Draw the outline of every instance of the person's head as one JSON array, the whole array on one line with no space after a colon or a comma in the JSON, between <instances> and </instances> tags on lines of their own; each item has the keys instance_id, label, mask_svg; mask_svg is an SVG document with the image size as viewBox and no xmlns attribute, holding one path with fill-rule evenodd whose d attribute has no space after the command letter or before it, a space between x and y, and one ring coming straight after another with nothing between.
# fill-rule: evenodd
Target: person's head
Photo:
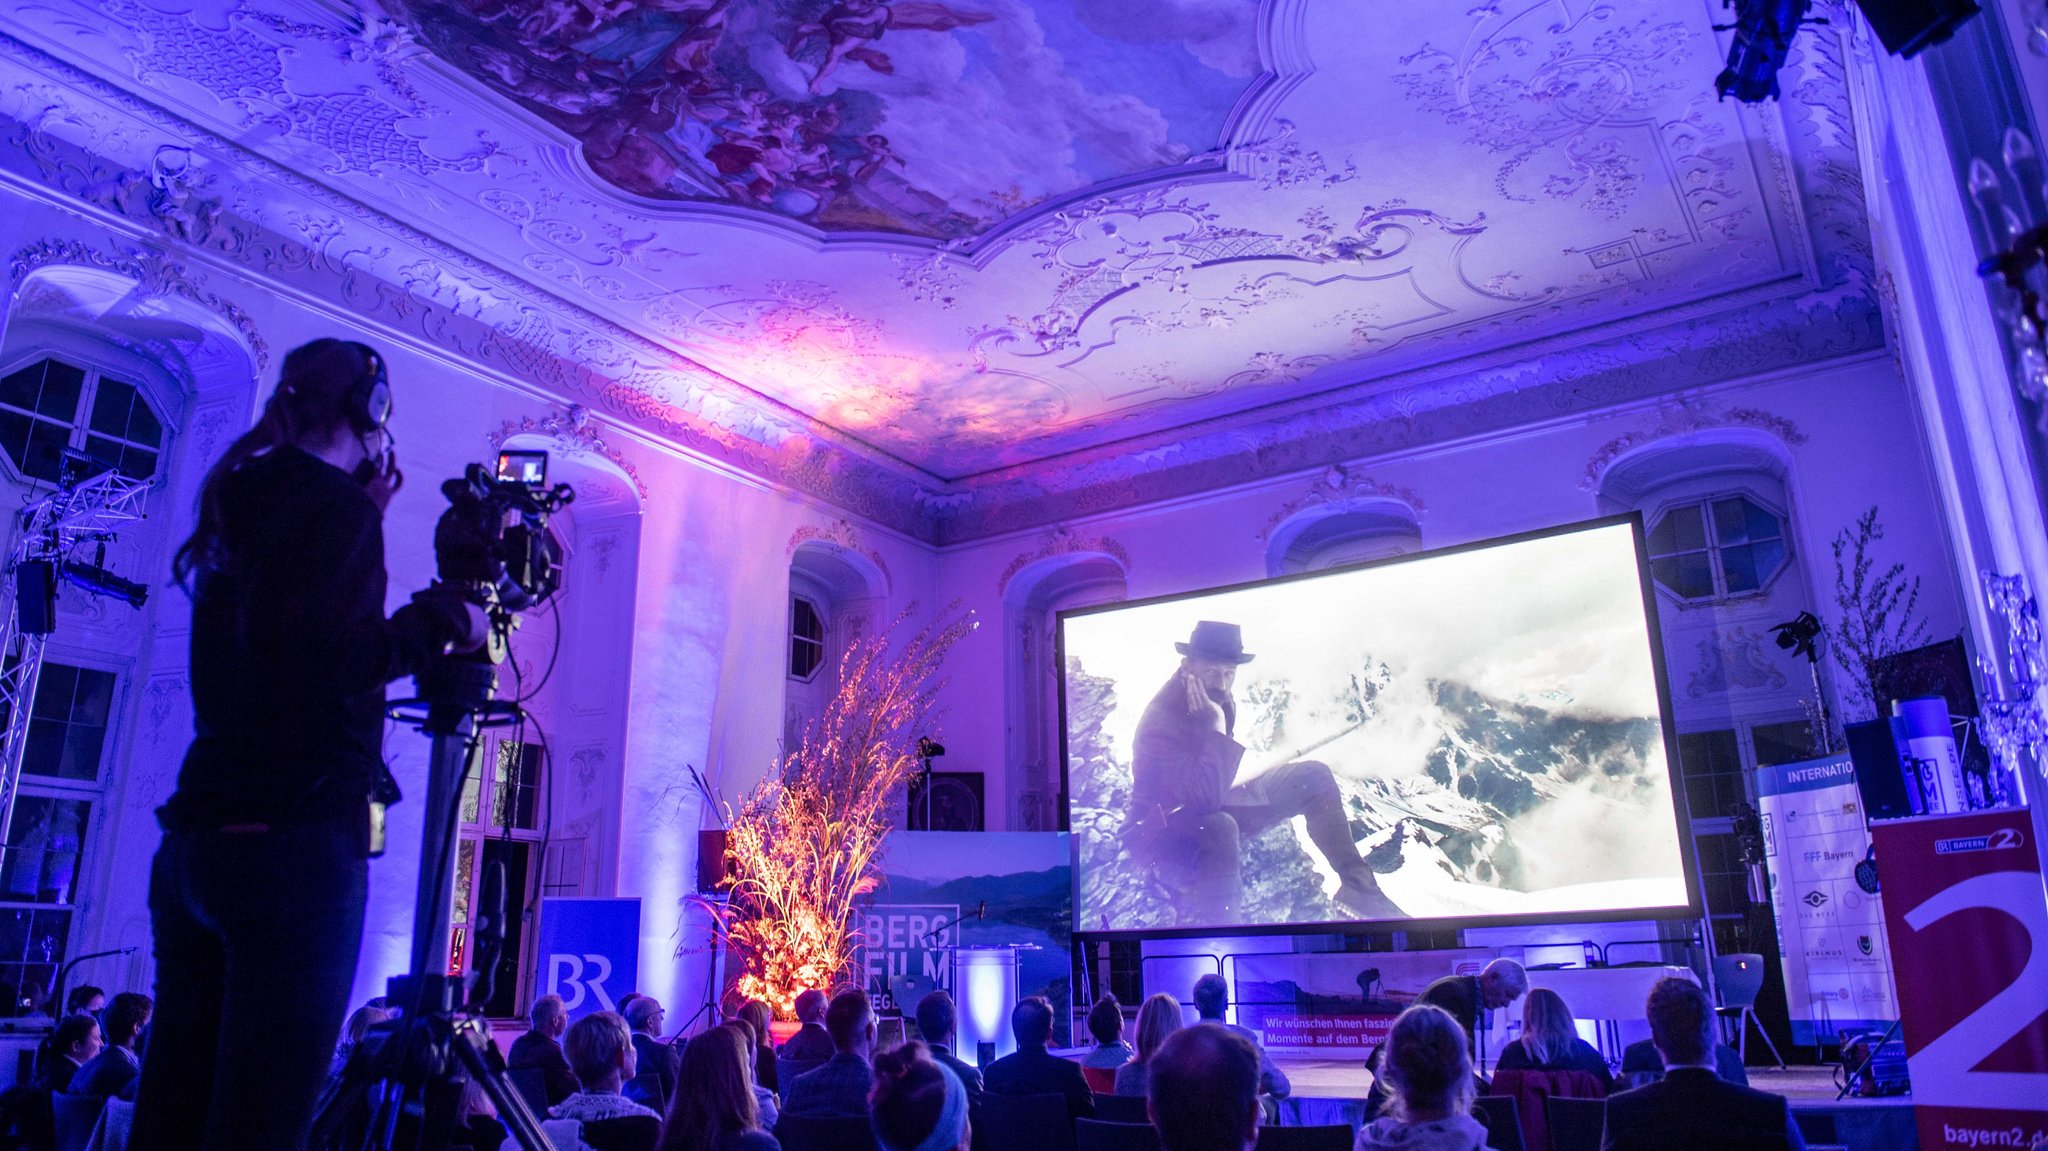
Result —
<instances>
[{"instance_id":1,"label":"person's head","mask_svg":"<svg viewBox=\"0 0 2048 1151\"><path fill-rule=\"evenodd\" d=\"M1148 1061L1148 1111L1164 1151L1242 1151L1256 1143L1259 1114L1259 1059L1250 1042L1220 1025L1207 1022L1173 1032Z\"/></svg>"},{"instance_id":2,"label":"person's head","mask_svg":"<svg viewBox=\"0 0 2048 1151\"><path fill-rule=\"evenodd\" d=\"M1212 973L1201 976L1195 983L1192 995L1198 1016L1204 1021L1223 1020L1227 1006L1229 994L1228 984L1223 975Z\"/></svg>"},{"instance_id":3,"label":"person's head","mask_svg":"<svg viewBox=\"0 0 2048 1151\"><path fill-rule=\"evenodd\" d=\"M915 1008L916 1025L921 1036L926 1043L936 1045L950 1045L956 1023L955 1005L949 994L942 990L934 990L922 997Z\"/></svg>"},{"instance_id":4,"label":"person's head","mask_svg":"<svg viewBox=\"0 0 2048 1151\"><path fill-rule=\"evenodd\" d=\"M1049 1000L1041 996L1028 996L1018 1002L1011 1014L1011 1025L1019 1049L1043 1048L1050 1042L1053 1026L1053 1010Z\"/></svg>"},{"instance_id":5,"label":"person's head","mask_svg":"<svg viewBox=\"0 0 2048 1151\"><path fill-rule=\"evenodd\" d=\"M149 1021L153 1012L153 1001L149 996L138 993L123 992L114 996L105 1016L103 1030L106 1041L116 1046L131 1048Z\"/></svg>"},{"instance_id":6,"label":"person's head","mask_svg":"<svg viewBox=\"0 0 2048 1151\"><path fill-rule=\"evenodd\" d=\"M1560 1059L1570 1050L1577 1033L1574 1017L1563 999L1553 991L1540 988L1529 991L1524 1002L1521 1040L1533 1061L1542 1064Z\"/></svg>"},{"instance_id":7,"label":"person's head","mask_svg":"<svg viewBox=\"0 0 2048 1151\"><path fill-rule=\"evenodd\" d=\"M877 1036L876 1020L867 992L857 988L848 988L833 996L824 1014L824 1023L836 1050L845 1054L856 1054L866 1058L873 1050Z\"/></svg>"},{"instance_id":8,"label":"person's head","mask_svg":"<svg viewBox=\"0 0 2048 1151\"><path fill-rule=\"evenodd\" d=\"M558 994L546 994L535 999L529 1011L529 1019L532 1030L541 1036L558 1040L567 1029L567 1016L564 1002Z\"/></svg>"},{"instance_id":9,"label":"person's head","mask_svg":"<svg viewBox=\"0 0 2048 1151\"><path fill-rule=\"evenodd\" d=\"M1167 993L1155 993L1145 1000L1139 1011L1136 1030L1136 1058L1141 1062L1149 1060L1169 1036L1183 1027L1183 1015L1180 1003Z\"/></svg>"},{"instance_id":10,"label":"person's head","mask_svg":"<svg viewBox=\"0 0 2048 1151\"><path fill-rule=\"evenodd\" d=\"M770 1027L772 1019L772 1010L766 1002L758 999L750 999L743 1003L736 1016L750 1025L755 1033L757 1044L767 1044L770 1040Z\"/></svg>"},{"instance_id":11,"label":"person's head","mask_svg":"<svg viewBox=\"0 0 2048 1151\"><path fill-rule=\"evenodd\" d=\"M51 1037L51 1050L82 1064L97 1055L104 1046L98 1022L89 1015L76 1014L67 1016L58 1022Z\"/></svg>"},{"instance_id":12,"label":"person's head","mask_svg":"<svg viewBox=\"0 0 2048 1151\"><path fill-rule=\"evenodd\" d=\"M386 1021L395 1016L396 1012L372 1003L359 1008L351 1014L344 1026L343 1037L343 1047L352 1048L364 1039L373 1025Z\"/></svg>"},{"instance_id":13,"label":"person's head","mask_svg":"<svg viewBox=\"0 0 2048 1151\"><path fill-rule=\"evenodd\" d=\"M730 1021L693 1037L683 1049L675 1089L661 1135L660 1151L701 1151L720 1145L729 1135L760 1127L758 1107L751 1078L752 1056L750 1031Z\"/></svg>"},{"instance_id":14,"label":"person's head","mask_svg":"<svg viewBox=\"0 0 2048 1151\"><path fill-rule=\"evenodd\" d=\"M1508 959L1496 959L1486 965L1478 978L1483 1006L1488 1010L1504 1008L1529 989L1526 973L1521 963Z\"/></svg>"},{"instance_id":15,"label":"person's head","mask_svg":"<svg viewBox=\"0 0 2048 1151\"><path fill-rule=\"evenodd\" d=\"M1112 994L1104 994L1092 1007L1087 1018L1087 1026L1090 1034L1099 1045L1107 1046L1120 1042L1122 1037L1123 1019L1121 1005Z\"/></svg>"},{"instance_id":16,"label":"person's head","mask_svg":"<svg viewBox=\"0 0 2048 1151\"><path fill-rule=\"evenodd\" d=\"M665 1018L665 1010L659 1001L643 994L621 1009L622 1015L633 1032L657 1036Z\"/></svg>"},{"instance_id":17,"label":"person's head","mask_svg":"<svg viewBox=\"0 0 2048 1151\"><path fill-rule=\"evenodd\" d=\"M952 1071L935 1062L922 1042L913 1040L876 1056L869 1102L873 1126L883 1151L962 1151L970 1145L966 1090Z\"/></svg>"},{"instance_id":18,"label":"person's head","mask_svg":"<svg viewBox=\"0 0 2048 1151\"><path fill-rule=\"evenodd\" d=\"M638 1064L629 1029L624 1019L612 1012L596 1012L579 1019L569 1027L564 1042L564 1054L584 1090L617 1092L624 1083L634 1077Z\"/></svg>"},{"instance_id":19,"label":"person's head","mask_svg":"<svg viewBox=\"0 0 2048 1151\"><path fill-rule=\"evenodd\" d=\"M816 989L806 989L796 996L794 1002L794 1013L800 1022L806 1024L823 1024L829 1001L827 996L823 991Z\"/></svg>"},{"instance_id":20,"label":"person's head","mask_svg":"<svg viewBox=\"0 0 2048 1151\"><path fill-rule=\"evenodd\" d=\"M1388 1109L1397 1118L1414 1121L1439 1118L1468 1111L1475 1091L1472 1064L1461 1024L1445 1010L1428 1003L1410 1006L1396 1020L1387 1038L1382 1072L1390 1092Z\"/></svg>"},{"instance_id":21,"label":"person's head","mask_svg":"<svg viewBox=\"0 0 2048 1151\"><path fill-rule=\"evenodd\" d=\"M201 484L195 532L178 548L172 568L178 582L188 584L194 571L225 565L225 490L227 478L253 460L282 445L294 445L348 472L384 504L403 482L393 460L386 427L393 405L383 358L366 344L322 337L292 350L284 358L279 381L254 428L232 442Z\"/></svg>"},{"instance_id":22,"label":"person's head","mask_svg":"<svg viewBox=\"0 0 2048 1151\"><path fill-rule=\"evenodd\" d=\"M85 1014L96 1015L106 1006L106 993L100 988L89 985L81 985L70 992L67 996L63 1015Z\"/></svg>"},{"instance_id":23,"label":"person's head","mask_svg":"<svg viewBox=\"0 0 2048 1151\"><path fill-rule=\"evenodd\" d=\"M1227 695L1231 692L1239 667L1255 658L1244 651L1240 625L1213 621L1200 621L1195 626L1187 643L1175 643L1176 650L1183 656L1182 670L1204 685L1212 694Z\"/></svg>"},{"instance_id":24,"label":"person's head","mask_svg":"<svg viewBox=\"0 0 2048 1151\"><path fill-rule=\"evenodd\" d=\"M1667 1068L1690 1067L1713 1067L1716 1018L1712 1001L1698 984L1682 978L1664 978L1654 984L1646 1002L1646 1016L1654 1046L1662 1056Z\"/></svg>"}]
</instances>

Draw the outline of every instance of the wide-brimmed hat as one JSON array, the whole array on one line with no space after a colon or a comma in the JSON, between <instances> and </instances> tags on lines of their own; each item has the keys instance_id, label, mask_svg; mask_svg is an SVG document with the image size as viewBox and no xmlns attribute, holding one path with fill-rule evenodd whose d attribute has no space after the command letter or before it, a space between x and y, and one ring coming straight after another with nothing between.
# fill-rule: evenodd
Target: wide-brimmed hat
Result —
<instances>
[{"instance_id":1,"label":"wide-brimmed hat","mask_svg":"<svg viewBox=\"0 0 2048 1151\"><path fill-rule=\"evenodd\" d=\"M1243 650L1241 630L1238 624L1212 621L1200 621L1196 625L1188 642L1175 644L1176 649L1181 655L1239 664L1251 662L1255 657Z\"/></svg>"}]
</instances>

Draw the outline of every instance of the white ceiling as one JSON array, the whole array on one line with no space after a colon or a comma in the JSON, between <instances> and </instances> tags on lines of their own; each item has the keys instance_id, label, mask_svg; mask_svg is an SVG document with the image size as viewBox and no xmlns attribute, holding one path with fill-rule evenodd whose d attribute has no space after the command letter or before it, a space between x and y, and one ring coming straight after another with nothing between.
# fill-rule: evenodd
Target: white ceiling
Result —
<instances>
[{"instance_id":1,"label":"white ceiling","mask_svg":"<svg viewBox=\"0 0 2048 1151\"><path fill-rule=\"evenodd\" d=\"M602 407L660 430L717 425L712 441L745 440L753 463L828 450L871 489L944 517L985 492L1043 501L1085 478L1154 470L1158 452L1254 434L1297 442L1305 413L1339 414L1428 384L1437 397L1408 410L1460 402L1444 382L1517 365L1524 385L1600 373L1671 342L1690 348L1828 320L1862 334L1777 336L1790 359L1871 342L1867 265L1846 100L1822 50L1794 68L1785 107L1716 102L1721 0L1368 4L1306 0L1119 1L995 0L896 3L884 31L860 0L798 35L825 0L667 0L659 6L540 0L413 4L386 21L294 0L23 0L0 16L14 66L49 75L56 60L192 125L204 140L187 153L46 122L41 131L170 177L169 184L460 316L606 376ZM649 112L650 86L593 72L599 53L674 49L681 114ZM808 145L809 182L756 144L774 131ZM1350 434L1325 455L1384 441ZM1711 363L1670 383L1714 377Z\"/></svg>"}]
</instances>

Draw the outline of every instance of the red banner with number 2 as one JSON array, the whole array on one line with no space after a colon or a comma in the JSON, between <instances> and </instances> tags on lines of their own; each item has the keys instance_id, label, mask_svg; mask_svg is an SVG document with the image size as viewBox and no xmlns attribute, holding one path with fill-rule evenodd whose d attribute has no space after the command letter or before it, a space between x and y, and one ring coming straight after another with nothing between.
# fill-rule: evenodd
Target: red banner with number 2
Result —
<instances>
[{"instance_id":1,"label":"red banner with number 2","mask_svg":"<svg viewBox=\"0 0 2048 1151\"><path fill-rule=\"evenodd\" d=\"M1924 1151L1977 1151L1984 1148L2029 1148L2048 1137L2048 893L2044 893L2040 854L2026 809L1886 821L1872 826L1921 1145Z\"/></svg>"}]
</instances>

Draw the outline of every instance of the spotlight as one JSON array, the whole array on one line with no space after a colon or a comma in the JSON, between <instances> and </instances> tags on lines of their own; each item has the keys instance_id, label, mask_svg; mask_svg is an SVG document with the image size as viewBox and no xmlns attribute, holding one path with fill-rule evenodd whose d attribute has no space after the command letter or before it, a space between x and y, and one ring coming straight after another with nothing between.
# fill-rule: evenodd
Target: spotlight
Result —
<instances>
[{"instance_id":1,"label":"spotlight","mask_svg":"<svg viewBox=\"0 0 2048 1151\"><path fill-rule=\"evenodd\" d=\"M1822 631L1822 623L1810 612L1802 612L1792 620L1771 627L1777 646L1798 656L1803 656L1811 661L1817 660L1816 642Z\"/></svg>"},{"instance_id":2,"label":"spotlight","mask_svg":"<svg viewBox=\"0 0 2048 1151\"><path fill-rule=\"evenodd\" d=\"M945 747L927 736L920 736L917 742L917 749L919 756L928 760L946 755Z\"/></svg>"},{"instance_id":3,"label":"spotlight","mask_svg":"<svg viewBox=\"0 0 2048 1151\"><path fill-rule=\"evenodd\" d=\"M1756 103L1780 97L1777 74L1783 65L1794 34L1803 22L1810 0L1728 0L1737 13L1734 24L1716 26L1716 30L1733 30L1736 34L1728 56L1726 69L1715 80L1716 91L1722 99L1732 94L1741 102Z\"/></svg>"},{"instance_id":4,"label":"spotlight","mask_svg":"<svg viewBox=\"0 0 2048 1151\"><path fill-rule=\"evenodd\" d=\"M68 561L62 565L61 571L66 581L93 594L124 600L132 607L139 610L145 605L150 590L147 585L119 577L100 566Z\"/></svg>"}]
</instances>

